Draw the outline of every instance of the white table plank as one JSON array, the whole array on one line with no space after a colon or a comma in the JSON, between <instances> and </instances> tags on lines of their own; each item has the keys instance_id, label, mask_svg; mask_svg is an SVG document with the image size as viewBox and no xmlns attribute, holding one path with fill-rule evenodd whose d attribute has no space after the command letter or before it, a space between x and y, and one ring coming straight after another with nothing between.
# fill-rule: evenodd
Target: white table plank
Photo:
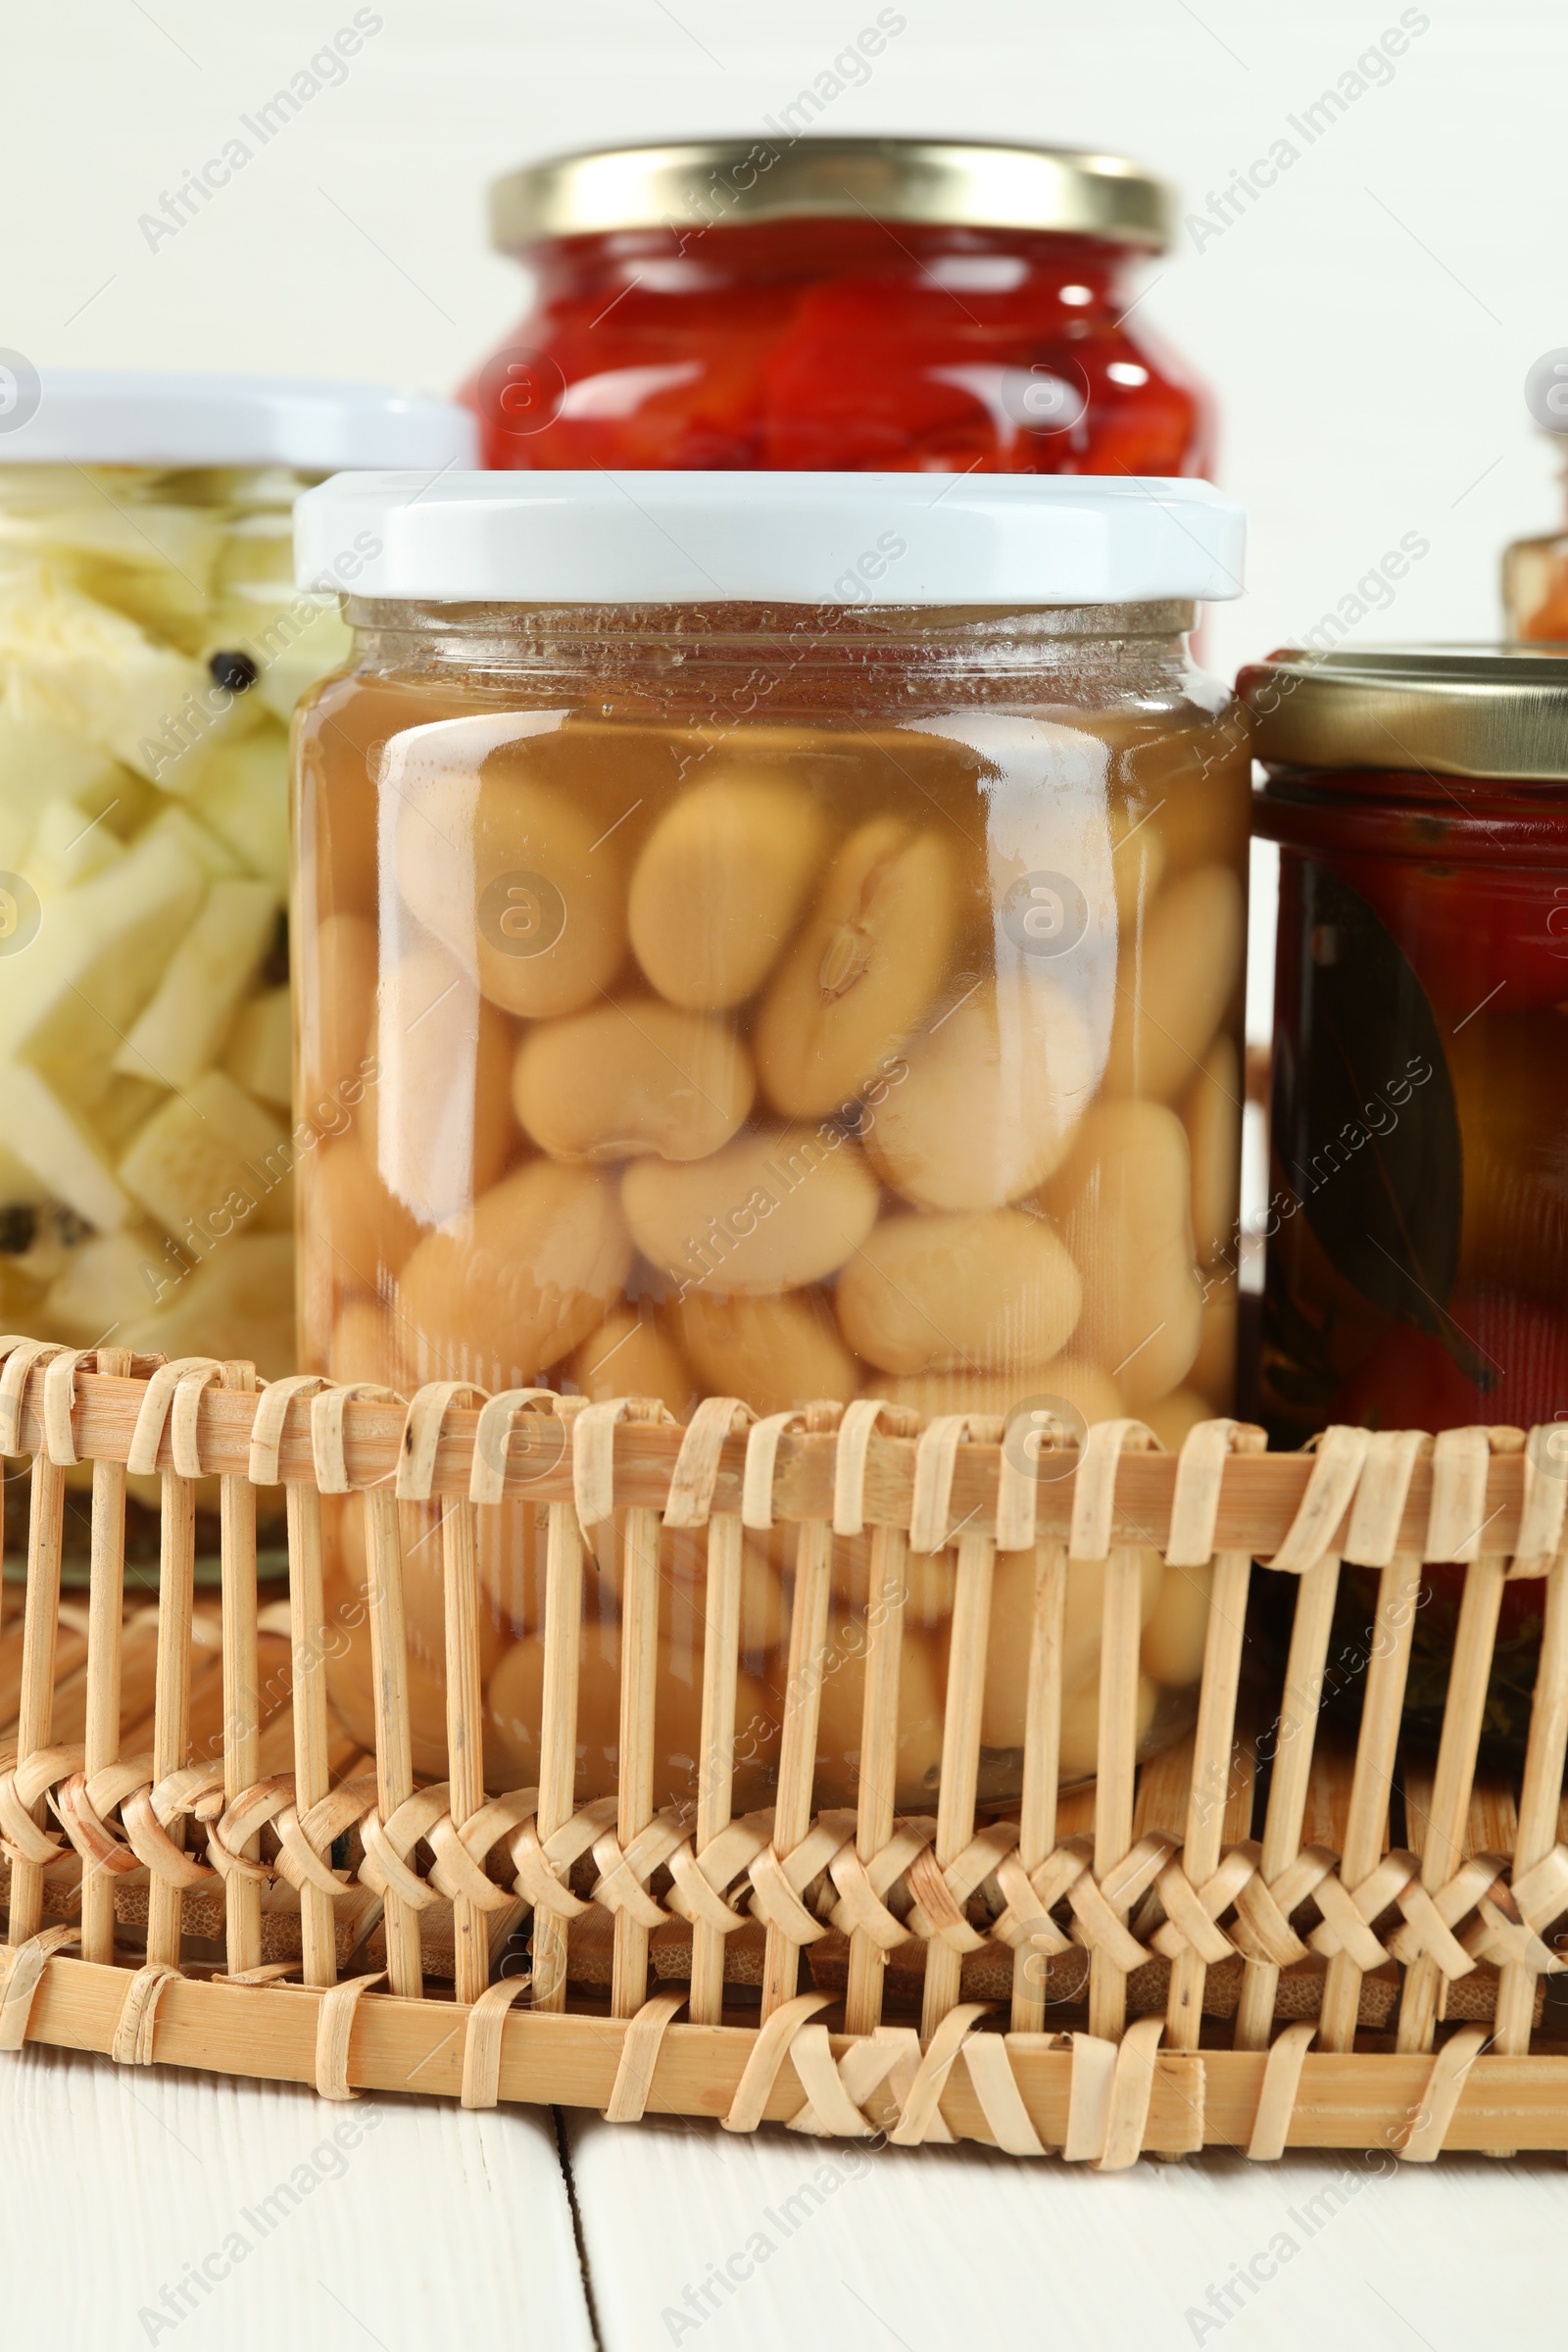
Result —
<instances>
[{"instance_id":1,"label":"white table plank","mask_svg":"<svg viewBox=\"0 0 1568 2352\"><path fill-rule=\"evenodd\" d=\"M604 2352L698 2345L705 2352L930 2352L940 2345L1225 2345L1225 2352L1295 2352L1315 2341L1348 2352L1461 2352L1503 2331L1510 2352L1559 2351L1563 2335L1560 2243L1568 2224L1568 2171L1558 2159L1502 2164L1476 2158L1409 2168L1375 2159L1296 2158L1268 2168L1224 2155L1103 2178L1054 2162L1029 2166L974 2149L868 2152L773 2131L748 2140L661 2121L622 2130L580 2116L568 2124L568 2145Z\"/></svg>"},{"instance_id":2,"label":"white table plank","mask_svg":"<svg viewBox=\"0 0 1568 2352\"><path fill-rule=\"evenodd\" d=\"M0 2150L4 2151L4 2195L0 2199L0 2304L7 2346L91 2347L91 2352L144 2352L149 2344L199 2352L421 2352L440 2344L547 2345L551 2352L591 2352L592 2337L566 2191L549 2113L513 2108L472 2116L446 2102L366 2096L350 2104L325 2103L309 2090L160 2069L123 2069L71 2052L33 2049L0 2059Z\"/></svg>"}]
</instances>

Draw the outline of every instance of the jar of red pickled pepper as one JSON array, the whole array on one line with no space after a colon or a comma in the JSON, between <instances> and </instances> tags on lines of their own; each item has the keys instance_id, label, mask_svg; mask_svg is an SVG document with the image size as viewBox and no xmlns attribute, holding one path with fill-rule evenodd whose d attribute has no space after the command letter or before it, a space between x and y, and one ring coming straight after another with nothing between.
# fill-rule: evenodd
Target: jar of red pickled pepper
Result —
<instances>
[{"instance_id":1,"label":"jar of red pickled pepper","mask_svg":"<svg viewBox=\"0 0 1568 2352\"><path fill-rule=\"evenodd\" d=\"M1276 654L1238 680L1268 773L1254 822L1282 848L1261 1399L1276 1441L1298 1442L1331 1422L1426 1429L1568 1420L1568 679L1558 657L1506 647ZM1511 1585L1488 1707L1494 1734L1523 1731L1533 1680L1542 1590ZM1416 1633L1406 1723L1437 1729L1459 1587L1439 1568Z\"/></svg>"},{"instance_id":2,"label":"jar of red pickled pepper","mask_svg":"<svg viewBox=\"0 0 1568 2352\"><path fill-rule=\"evenodd\" d=\"M853 469L1188 475L1208 470L1209 414L1203 390L1127 316L1139 264L1167 242L1164 188L1124 159L1074 151L911 138L777 136L607 150L549 160L507 176L492 189L493 241L527 264L535 281L534 306L464 392L482 418L485 464L496 468Z\"/></svg>"}]
</instances>

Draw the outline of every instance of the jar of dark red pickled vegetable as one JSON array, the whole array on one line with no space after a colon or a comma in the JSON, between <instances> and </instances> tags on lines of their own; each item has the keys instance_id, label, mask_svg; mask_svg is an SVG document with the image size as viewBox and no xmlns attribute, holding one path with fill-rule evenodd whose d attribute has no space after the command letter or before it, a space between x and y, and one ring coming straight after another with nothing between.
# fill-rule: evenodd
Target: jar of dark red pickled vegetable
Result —
<instances>
[{"instance_id":1,"label":"jar of dark red pickled vegetable","mask_svg":"<svg viewBox=\"0 0 1568 2352\"><path fill-rule=\"evenodd\" d=\"M683 1423L704 1396L739 1396L760 1413L871 1394L923 1414L1049 1409L1072 1427L1135 1412L1171 1444L1231 1401L1234 1298L1213 1260L1234 1232L1250 758L1235 707L1187 658L1193 600L1239 590L1240 511L1198 482L954 482L940 497L906 477L656 474L635 486L597 471L531 486L485 474L342 476L301 506L301 580L365 530L383 548L346 604L356 654L296 729L295 897L302 1100L354 1072L354 1125L301 1162L301 1345L307 1365L406 1393L432 1379L658 1399ZM489 1785L525 1786L540 1755L543 1544L533 1504L514 1501L481 1533ZM748 1801L763 1801L782 1721L795 1534L750 1537L742 1601ZM662 1546L659 1801L685 1802L700 1715L704 1554L670 1530ZM951 1548L914 1564L901 1655L900 1800L936 1788L954 1572ZM1139 1734L1145 1753L1184 1728L1202 1662L1208 1590L1146 1551ZM819 1802L854 1796L863 1686L869 1558L848 1539L835 1548L833 1616L818 1715ZM589 1532L595 1567L583 1634L577 1793L612 1788L618 1716L619 1528ZM1017 1791L1034 1583L1023 1553L997 1575L981 1740L987 1797ZM402 1505L416 1768L444 1770L442 1566L427 1506ZM1074 1567L1064 1650L1060 1774L1092 1773L1098 1733L1100 1567ZM368 1550L359 1496L325 1506L329 1591L365 1588ZM329 1668L335 1704L360 1739L374 1729L363 1630ZM882 604L848 602L840 583L862 551L879 551Z\"/></svg>"},{"instance_id":2,"label":"jar of dark red pickled vegetable","mask_svg":"<svg viewBox=\"0 0 1568 2352\"><path fill-rule=\"evenodd\" d=\"M464 393L482 417L485 464L498 468L853 469L1182 475L1207 471L1210 422L1204 394L1183 368L1125 320L1139 265L1167 242L1163 187L1124 159L1070 151L917 139L780 136L602 151L544 161L502 179L491 192L494 242L530 268L535 304Z\"/></svg>"},{"instance_id":3,"label":"jar of dark red pickled vegetable","mask_svg":"<svg viewBox=\"0 0 1568 2352\"><path fill-rule=\"evenodd\" d=\"M1332 1421L1426 1429L1568 1420L1568 677L1554 655L1471 648L1276 655L1239 679L1268 772L1254 821L1282 849L1261 1395L1276 1442L1296 1443ZM1542 1589L1511 1585L1489 1705L1494 1734L1522 1731L1533 1679ZM1438 1570L1416 1632L1407 1720L1436 1729L1461 1572Z\"/></svg>"}]
</instances>

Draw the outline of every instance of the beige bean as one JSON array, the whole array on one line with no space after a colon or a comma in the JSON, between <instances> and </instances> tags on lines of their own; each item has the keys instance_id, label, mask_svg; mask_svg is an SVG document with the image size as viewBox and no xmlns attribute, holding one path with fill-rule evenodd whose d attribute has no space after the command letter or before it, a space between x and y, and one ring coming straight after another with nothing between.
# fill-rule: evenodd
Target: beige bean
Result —
<instances>
[{"instance_id":1,"label":"beige bean","mask_svg":"<svg viewBox=\"0 0 1568 2352\"><path fill-rule=\"evenodd\" d=\"M302 1190L301 1231L306 1249L320 1257L324 1271L337 1288L375 1292L396 1275L420 1239L420 1224L388 1191L353 1134L302 1156L298 1169Z\"/></svg>"},{"instance_id":2,"label":"beige bean","mask_svg":"<svg viewBox=\"0 0 1568 2352\"><path fill-rule=\"evenodd\" d=\"M571 1360L570 1375L581 1394L593 1399L626 1396L658 1398L681 1421L687 1419L693 1396L693 1379L680 1351L655 1309L645 1302L638 1307L616 1307L577 1350Z\"/></svg>"},{"instance_id":3,"label":"beige bean","mask_svg":"<svg viewBox=\"0 0 1568 2352\"><path fill-rule=\"evenodd\" d=\"M341 1624L330 1629L325 1670L329 1698L346 1729L368 1754L375 1753L377 1721L370 1639L368 1618L351 1627ZM445 1782L448 1774L445 1677L440 1664L410 1647L407 1670L413 1770L422 1781Z\"/></svg>"},{"instance_id":4,"label":"beige bean","mask_svg":"<svg viewBox=\"0 0 1568 2352\"><path fill-rule=\"evenodd\" d=\"M544 1637L529 1635L509 1650L492 1676L486 1695L487 1757L493 1753L507 1787L537 1786L544 1689ZM619 1639L613 1628L601 1628L584 1644L578 1685L576 1799L581 1803L614 1791L619 1739ZM662 1642L657 1678L655 1804L694 1807L702 1762L701 1675L678 1665ZM765 1801L776 1759L778 1701L764 1685L742 1669L736 1695L735 1810L740 1813Z\"/></svg>"},{"instance_id":5,"label":"beige bean","mask_svg":"<svg viewBox=\"0 0 1568 2352\"><path fill-rule=\"evenodd\" d=\"M405 1617L410 1650L430 1673L445 1681L445 1600L440 1503L403 1503L397 1505ZM339 1563L354 1592L363 1599L368 1588L368 1566L363 1494L353 1494L346 1497L338 1532ZM487 1675L509 1641L511 1629L504 1625L487 1588L487 1605L481 1605L477 1622L482 1676ZM487 1512L480 1516L481 1544L494 1514Z\"/></svg>"},{"instance_id":6,"label":"beige bean","mask_svg":"<svg viewBox=\"0 0 1568 2352\"><path fill-rule=\"evenodd\" d=\"M514 1042L512 1025L435 939L416 935L382 975L372 1039L379 1072L360 1113L364 1148L387 1188L422 1224L437 1225L465 1210L495 1184L514 1152L523 1149L512 1110L510 1080Z\"/></svg>"},{"instance_id":7,"label":"beige bean","mask_svg":"<svg viewBox=\"0 0 1568 2352\"><path fill-rule=\"evenodd\" d=\"M1123 1415L1122 1399L1114 1383L1095 1365L1064 1354L1026 1375L987 1375L954 1371L896 1376L878 1375L868 1382L867 1393L883 1396L891 1402L910 1405L928 1417L963 1411L1007 1415L1018 1404L1036 1402L1047 1407L1058 1400L1070 1409L1064 1420L1070 1435L1074 1426L1071 1417L1075 1412L1087 1426Z\"/></svg>"},{"instance_id":8,"label":"beige bean","mask_svg":"<svg viewBox=\"0 0 1568 2352\"><path fill-rule=\"evenodd\" d=\"M818 1807L853 1804L858 1797L861 1776L861 1746L868 1633L864 1618L856 1616L830 1622L828 1650L819 1695L815 1802ZM946 1676L944 1642L906 1626L901 1642L897 1747L894 1797L900 1810L931 1811L941 1772Z\"/></svg>"},{"instance_id":9,"label":"beige bean","mask_svg":"<svg viewBox=\"0 0 1568 2352\"><path fill-rule=\"evenodd\" d=\"M1050 974L1027 968L1001 988L988 981L906 1051L907 1077L891 1087L864 1137L869 1157L887 1183L918 1205L947 1209L998 1207L1032 1191L1057 1167L1094 1090L1095 1070L1089 1030L1075 998Z\"/></svg>"},{"instance_id":10,"label":"beige bean","mask_svg":"<svg viewBox=\"0 0 1568 2352\"><path fill-rule=\"evenodd\" d=\"M1125 946L1118 969L1116 1013L1103 1084L1106 1094L1170 1102L1193 1082L1240 977L1245 937L1245 901L1241 883L1230 868L1209 864L1170 882L1149 910L1141 941Z\"/></svg>"},{"instance_id":11,"label":"beige bean","mask_svg":"<svg viewBox=\"0 0 1568 2352\"><path fill-rule=\"evenodd\" d=\"M1025 1736L1036 1576L1035 1554L1030 1551L998 1554L995 1570L982 1716L982 1741L990 1747L1021 1747ZM1069 1559L1063 1627L1061 1675L1065 1708L1085 1690L1097 1690L1102 1646L1105 1562ZM1158 1552L1149 1547L1141 1553L1142 1618L1146 1624L1156 1605L1164 1568Z\"/></svg>"},{"instance_id":12,"label":"beige bean","mask_svg":"<svg viewBox=\"0 0 1568 2352\"><path fill-rule=\"evenodd\" d=\"M400 1395L412 1395L415 1385L402 1342L411 1337L401 1325L393 1309L380 1299L358 1297L346 1299L332 1327L327 1368L333 1381L343 1384L366 1384L389 1388Z\"/></svg>"},{"instance_id":13,"label":"beige bean","mask_svg":"<svg viewBox=\"0 0 1568 2352\"><path fill-rule=\"evenodd\" d=\"M1197 1683L1202 1671L1213 1580L1212 1562L1200 1567L1170 1568L1165 1571L1156 1604L1144 1629L1141 1655L1145 1673L1164 1687L1181 1689Z\"/></svg>"},{"instance_id":14,"label":"beige bean","mask_svg":"<svg viewBox=\"0 0 1568 2352\"><path fill-rule=\"evenodd\" d=\"M1215 1417L1213 1409L1192 1386L1183 1385L1171 1390L1163 1397L1142 1403L1138 1414L1169 1452L1177 1452L1193 1428Z\"/></svg>"},{"instance_id":15,"label":"beige bean","mask_svg":"<svg viewBox=\"0 0 1568 2352\"><path fill-rule=\"evenodd\" d=\"M413 1336L413 1356L419 1379L469 1379L490 1390L525 1385L583 1342L617 1298L631 1264L631 1248L612 1184L596 1172L541 1160L528 1163L502 1180L467 1212L426 1236L407 1262L398 1286L399 1312Z\"/></svg>"},{"instance_id":16,"label":"beige bean","mask_svg":"<svg viewBox=\"0 0 1568 2352\"><path fill-rule=\"evenodd\" d=\"M300 998L307 1016L302 1029L300 1081L304 1110L333 1095L342 1082L357 1076L369 1047L377 975L377 937L374 925L360 914L332 912L307 933L298 950Z\"/></svg>"},{"instance_id":17,"label":"beige bean","mask_svg":"<svg viewBox=\"0 0 1568 2352\"><path fill-rule=\"evenodd\" d=\"M834 1132L771 1130L746 1135L702 1162L682 1165L650 1158L630 1162L621 1181L621 1197L627 1222L639 1250L677 1283L699 1281L714 1295L756 1296L805 1287L835 1271L871 1231L878 1203L878 1187L858 1148Z\"/></svg>"},{"instance_id":18,"label":"beige bean","mask_svg":"<svg viewBox=\"0 0 1568 2352\"><path fill-rule=\"evenodd\" d=\"M857 828L835 857L814 911L776 971L760 1007L754 1041L763 1089L774 1107L788 1117L818 1117L833 1112L861 1093L898 1050L937 993L956 923L956 881L951 850L940 834L883 815Z\"/></svg>"},{"instance_id":19,"label":"beige bean","mask_svg":"<svg viewBox=\"0 0 1568 2352\"><path fill-rule=\"evenodd\" d=\"M707 1289L692 1287L674 1311L681 1339L703 1394L731 1395L745 1400L760 1415L795 1407L815 1398L851 1399L857 1389L856 1366L841 1338L827 1298L817 1290L755 1298L711 1296Z\"/></svg>"},{"instance_id":20,"label":"beige bean","mask_svg":"<svg viewBox=\"0 0 1568 2352\"><path fill-rule=\"evenodd\" d=\"M1242 1078L1235 1041L1224 1034L1214 1040L1181 1106L1192 1157L1192 1220L1199 1260L1203 1266L1234 1260L1239 1239L1237 1226L1242 1124Z\"/></svg>"},{"instance_id":21,"label":"beige bean","mask_svg":"<svg viewBox=\"0 0 1568 2352\"><path fill-rule=\"evenodd\" d=\"M1202 1304L1193 1260L1190 1219L1190 1161L1185 1132L1174 1112L1150 1102L1100 1103L1086 1115L1067 1160L1042 1198L1054 1217L1083 1280L1084 1305L1074 1347L1107 1367L1131 1409L1165 1394L1183 1379L1193 1362L1200 1335Z\"/></svg>"},{"instance_id":22,"label":"beige bean","mask_svg":"<svg viewBox=\"0 0 1568 2352\"><path fill-rule=\"evenodd\" d=\"M1202 1310L1201 1339L1189 1375L1192 1387L1201 1395L1213 1414L1228 1414L1235 1408L1239 1294L1235 1278L1216 1280L1212 1285Z\"/></svg>"},{"instance_id":23,"label":"beige bean","mask_svg":"<svg viewBox=\"0 0 1568 2352\"><path fill-rule=\"evenodd\" d=\"M614 839L601 840L600 812L563 794L504 773L479 778L456 771L449 777L424 777L403 791L396 824L396 873L403 899L425 928L441 941L491 1001L510 1012L540 1019L567 1013L593 1002L614 977L625 953L624 882L619 846Z\"/></svg>"},{"instance_id":24,"label":"beige bean","mask_svg":"<svg viewBox=\"0 0 1568 2352\"><path fill-rule=\"evenodd\" d=\"M1068 1785L1095 1777L1098 1766L1099 1717L1099 1678L1064 1695L1060 1731L1059 1768L1062 1782ZM1139 1677L1136 1706L1136 1745L1141 1752L1152 1727L1159 1695L1158 1688L1146 1673Z\"/></svg>"},{"instance_id":25,"label":"beige bean","mask_svg":"<svg viewBox=\"0 0 1568 2352\"><path fill-rule=\"evenodd\" d=\"M898 1215L883 1220L849 1264L838 1287L838 1314L843 1333L857 1353L888 1371L906 1373L962 1369L1029 1375L1058 1354L1078 1320L1082 1295L1078 1273L1056 1235L1043 1220L1009 1208L982 1214Z\"/></svg>"},{"instance_id":26,"label":"beige bean","mask_svg":"<svg viewBox=\"0 0 1568 2352\"><path fill-rule=\"evenodd\" d=\"M761 985L799 917L812 879L828 852L830 826L817 802L803 787L734 765L683 794L662 817L646 843L632 878L628 915L632 946L648 981L673 1004L694 1009L721 1009L741 1004Z\"/></svg>"},{"instance_id":27,"label":"beige bean","mask_svg":"<svg viewBox=\"0 0 1568 2352\"><path fill-rule=\"evenodd\" d=\"M671 1161L693 1161L719 1150L735 1134L750 1109L756 1088L750 1055L728 1024L710 1015L685 1011L648 998L600 1004L581 1013L530 1028L518 1050L513 1077L513 1100L521 1125L550 1156L568 1161L604 1161L653 1154Z\"/></svg>"}]
</instances>

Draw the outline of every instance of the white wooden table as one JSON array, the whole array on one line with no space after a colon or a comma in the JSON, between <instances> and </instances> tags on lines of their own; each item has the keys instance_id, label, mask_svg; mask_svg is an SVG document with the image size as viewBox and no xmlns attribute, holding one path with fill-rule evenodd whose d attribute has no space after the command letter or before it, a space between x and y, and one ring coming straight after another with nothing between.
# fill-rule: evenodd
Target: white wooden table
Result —
<instances>
[{"instance_id":1,"label":"white wooden table","mask_svg":"<svg viewBox=\"0 0 1568 2352\"><path fill-rule=\"evenodd\" d=\"M695 2344L704 2352L922 2352L968 2344L993 2352L1224 2344L1224 2352L1415 2352L1559 2351L1568 2335L1560 2246L1568 2220L1568 2166L1545 2159L1503 2165L1468 2158L1421 2169L1309 2158L1262 2169L1223 2155L1103 2179L1055 2163L1028 2167L976 2150L874 2151L774 2132L751 2140L662 2121L621 2130L582 2116L556 2123L542 2110L467 2115L449 2105L386 2097L330 2106L304 2089L237 2082L32 2049L0 2062L0 2345L103 2352L171 2344L180 2352L425 2352L451 2344L496 2352L633 2352Z\"/></svg>"}]
</instances>

